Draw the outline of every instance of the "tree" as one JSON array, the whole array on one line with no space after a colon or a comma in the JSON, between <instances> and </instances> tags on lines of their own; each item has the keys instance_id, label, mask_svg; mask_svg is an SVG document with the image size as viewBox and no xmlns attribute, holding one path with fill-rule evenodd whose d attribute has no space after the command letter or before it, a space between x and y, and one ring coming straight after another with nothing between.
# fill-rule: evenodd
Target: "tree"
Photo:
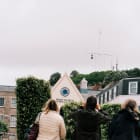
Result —
<instances>
[{"instance_id":1,"label":"tree","mask_svg":"<svg viewBox=\"0 0 140 140\"><path fill-rule=\"evenodd\" d=\"M76 77L79 73L78 71L74 70L70 73L70 77L72 78Z\"/></svg>"},{"instance_id":2,"label":"tree","mask_svg":"<svg viewBox=\"0 0 140 140\"><path fill-rule=\"evenodd\" d=\"M3 123L5 122L0 121L0 133L4 132L8 132L8 128L7 124Z\"/></svg>"},{"instance_id":3,"label":"tree","mask_svg":"<svg viewBox=\"0 0 140 140\"><path fill-rule=\"evenodd\" d=\"M128 74L124 71L111 71L105 76L104 81L104 83L107 84L111 82L116 82L124 78L127 78L128 76Z\"/></svg>"},{"instance_id":4,"label":"tree","mask_svg":"<svg viewBox=\"0 0 140 140\"><path fill-rule=\"evenodd\" d=\"M86 77L87 76L83 74L79 74L75 77L72 77L73 82L77 85L81 82L82 79Z\"/></svg>"},{"instance_id":5,"label":"tree","mask_svg":"<svg viewBox=\"0 0 140 140\"><path fill-rule=\"evenodd\" d=\"M24 140L24 135L26 131L29 127L34 121L37 115L41 110L41 109L44 104L50 97L50 88L49 83L43 80L37 79L33 77L30 77L26 78L21 78L17 79L16 84L17 84L16 89L17 107L17 136L19 140Z\"/></svg>"},{"instance_id":6,"label":"tree","mask_svg":"<svg viewBox=\"0 0 140 140\"><path fill-rule=\"evenodd\" d=\"M128 70L124 71L128 74L128 77L140 77L140 69L139 68L136 68Z\"/></svg>"},{"instance_id":7,"label":"tree","mask_svg":"<svg viewBox=\"0 0 140 140\"><path fill-rule=\"evenodd\" d=\"M50 85L53 86L54 86L59 79L60 79L61 75L59 72L57 72L53 74L50 76L49 82L50 80Z\"/></svg>"},{"instance_id":8,"label":"tree","mask_svg":"<svg viewBox=\"0 0 140 140\"><path fill-rule=\"evenodd\" d=\"M104 79L106 72L102 71L100 72L93 72L87 75L86 78L89 84L90 85L99 84L97 83L102 83Z\"/></svg>"}]
</instances>

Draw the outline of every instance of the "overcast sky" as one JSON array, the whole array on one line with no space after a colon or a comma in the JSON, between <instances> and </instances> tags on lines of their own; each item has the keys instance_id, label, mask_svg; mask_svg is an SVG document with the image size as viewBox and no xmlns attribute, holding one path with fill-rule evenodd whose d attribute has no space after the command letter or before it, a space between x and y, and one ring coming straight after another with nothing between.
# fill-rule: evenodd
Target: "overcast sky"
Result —
<instances>
[{"instance_id":1,"label":"overcast sky","mask_svg":"<svg viewBox=\"0 0 140 140\"><path fill-rule=\"evenodd\" d=\"M140 4L140 0L2 0L0 3L0 85L15 85L16 78L25 77L32 75L38 78L42 78L47 81L52 73L59 72L63 74L65 72L69 73L73 70L77 70L81 73L89 73L98 70L109 70L118 61L118 69L130 69L136 67L140 67ZM92 52L93 54L93 60L89 59Z\"/></svg>"}]
</instances>

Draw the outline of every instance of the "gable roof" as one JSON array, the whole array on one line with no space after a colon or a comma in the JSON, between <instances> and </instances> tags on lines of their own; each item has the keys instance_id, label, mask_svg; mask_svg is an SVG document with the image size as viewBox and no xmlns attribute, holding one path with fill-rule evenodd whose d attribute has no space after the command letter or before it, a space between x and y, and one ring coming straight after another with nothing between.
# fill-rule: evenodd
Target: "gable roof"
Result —
<instances>
[{"instance_id":1,"label":"gable roof","mask_svg":"<svg viewBox=\"0 0 140 140\"><path fill-rule=\"evenodd\" d=\"M77 88L71 79L67 74L66 72L57 82L54 86L53 88L52 86L51 95L52 97L54 93L55 95L56 93L54 92L58 89L56 88L61 88L63 84L63 87L67 87L74 91L74 92L70 94L75 94L79 99L81 102L84 102L84 100L82 96ZM76 100L74 99L73 99L74 101Z\"/></svg>"}]
</instances>

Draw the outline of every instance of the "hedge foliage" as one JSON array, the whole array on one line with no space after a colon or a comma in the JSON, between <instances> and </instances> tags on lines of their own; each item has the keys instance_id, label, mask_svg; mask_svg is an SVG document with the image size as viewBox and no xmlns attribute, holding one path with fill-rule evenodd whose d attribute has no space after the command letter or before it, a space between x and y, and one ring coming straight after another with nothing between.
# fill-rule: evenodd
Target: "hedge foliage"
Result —
<instances>
[{"instance_id":1,"label":"hedge foliage","mask_svg":"<svg viewBox=\"0 0 140 140\"><path fill-rule=\"evenodd\" d=\"M74 131L75 122L71 119L69 119L69 115L74 111L75 111L79 108L80 108L81 103L80 105L80 103L72 102L70 103L68 103L64 105L61 109L63 113L64 120L66 125L67 132L67 136L66 139L69 140L71 139L72 134ZM103 104L101 108L110 114L111 117L113 117L113 115L117 113L120 109L120 104ZM102 140L107 140L108 136L108 124L103 124L105 125L101 125Z\"/></svg>"},{"instance_id":2,"label":"hedge foliage","mask_svg":"<svg viewBox=\"0 0 140 140\"><path fill-rule=\"evenodd\" d=\"M50 88L49 83L43 80L37 79L33 77L29 77L27 78L21 78L17 79L16 84L17 84L16 89L17 107L17 134L18 140L24 140L24 136L26 129L28 129L31 124L32 124L36 117L39 112L40 112L43 105L50 97Z\"/></svg>"},{"instance_id":3,"label":"hedge foliage","mask_svg":"<svg viewBox=\"0 0 140 140\"><path fill-rule=\"evenodd\" d=\"M69 140L70 140L72 135L74 131L75 122L71 119L69 119L69 115L73 112L77 110L80 106L82 104L74 102L71 102L66 104L61 108L61 110L63 113L63 115L66 127L67 133L66 139Z\"/></svg>"},{"instance_id":4,"label":"hedge foliage","mask_svg":"<svg viewBox=\"0 0 140 140\"><path fill-rule=\"evenodd\" d=\"M3 132L8 132L8 125L2 121L0 121L0 133Z\"/></svg>"},{"instance_id":5,"label":"hedge foliage","mask_svg":"<svg viewBox=\"0 0 140 140\"><path fill-rule=\"evenodd\" d=\"M108 113L111 117L112 118L117 112L118 114L119 109L120 111L121 105L119 104L104 104L103 106L102 104L102 109L107 112L108 112ZM104 140L108 140L108 132L109 124L104 124L102 125L101 126L101 139Z\"/></svg>"}]
</instances>

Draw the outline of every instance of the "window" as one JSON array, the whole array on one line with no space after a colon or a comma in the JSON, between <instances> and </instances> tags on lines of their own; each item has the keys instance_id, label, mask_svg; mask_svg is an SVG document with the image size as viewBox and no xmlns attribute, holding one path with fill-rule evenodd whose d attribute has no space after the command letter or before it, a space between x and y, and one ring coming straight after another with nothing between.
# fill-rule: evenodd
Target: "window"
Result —
<instances>
[{"instance_id":1,"label":"window","mask_svg":"<svg viewBox=\"0 0 140 140\"><path fill-rule=\"evenodd\" d=\"M13 98L12 96L11 102L11 106L12 108L16 108L16 98L15 97Z\"/></svg>"},{"instance_id":2,"label":"window","mask_svg":"<svg viewBox=\"0 0 140 140\"><path fill-rule=\"evenodd\" d=\"M101 99L101 103L99 104L103 104L103 94L100 95Z\"/></svg>"},{"instance_id":3,"label":"window","mask_svg":"<svg viewBox=\"0 0 140 140\"><path fill-rule=\"evenodd\" d=\"M11 115L10 118L10 127L16 127L16 116L15 115Z\"/></svg>"},{"instance_id":4,"label":"window","mask_svg":"<svg viewBox=\"0 0 140 140\"><path fill-rule=\"evenodd\" d=\"M16 138L16 136L15 135L11 135L10 137L9 135L9 140L15 140Z\"/></svg>"},{"instance_id":5,"label":"window","mask_svg":"<svg viewBox=\"0 0 140 140\"><path fill-rule=\"evenodd\" d=\"M109 90L109 101L112 100L112 92L113 91Z\"/></svg>"},{"instance_id":6,"label":"window","mask_svg":"<svg viewBox=\"0 0 140 140\"><path fill-rule=\"evenodd\" d=\"M0 107L3 107L4 105L4 97L0 97Z\"/></svg>"},{"instance_id":7,"label":"window","mask_svg":"<svg viewBox=\"0 0 140 140\"><path fill-rule=\"evenodd\" d=\"M105 92L104 94L105 98L104 101L106 104L107 100L107 92Z\"/></svg>"},{"instance_id":8,"label":"window","mask_svg":"<svg viewBox=\"0 0 140 140\"><path fill-rule=\"evenodd\" d=\"M137 94L138 86L138 82L129 82L129 94Z\"/></svg>"},{"instance_id":9,"label":"window","mask_svg":"<svg viewBox=\"0 0 140 140\"><path fill-rule=\"evenodd\" d=\"M99 95L97 98L97 103L99 103Z\"/></svg>"},{"instance_id":10,"label":"window","mask_svg":"<svg viewBox=\"0 0 140 140\"><path fill-rule=\"evenodd\" d=\"M4 119L4 115L0 114L0 121L3 121Z\"/></svg>"},{"instance_id":11,"label":"window","mask_svg":"<svg viewBox=\"0 0 140 140\"><path fill-rule=\"evenodd\" d=\"M114 98L117 96L116 91L116 85L114 88Z\"/></svg>"}]
</instances>

